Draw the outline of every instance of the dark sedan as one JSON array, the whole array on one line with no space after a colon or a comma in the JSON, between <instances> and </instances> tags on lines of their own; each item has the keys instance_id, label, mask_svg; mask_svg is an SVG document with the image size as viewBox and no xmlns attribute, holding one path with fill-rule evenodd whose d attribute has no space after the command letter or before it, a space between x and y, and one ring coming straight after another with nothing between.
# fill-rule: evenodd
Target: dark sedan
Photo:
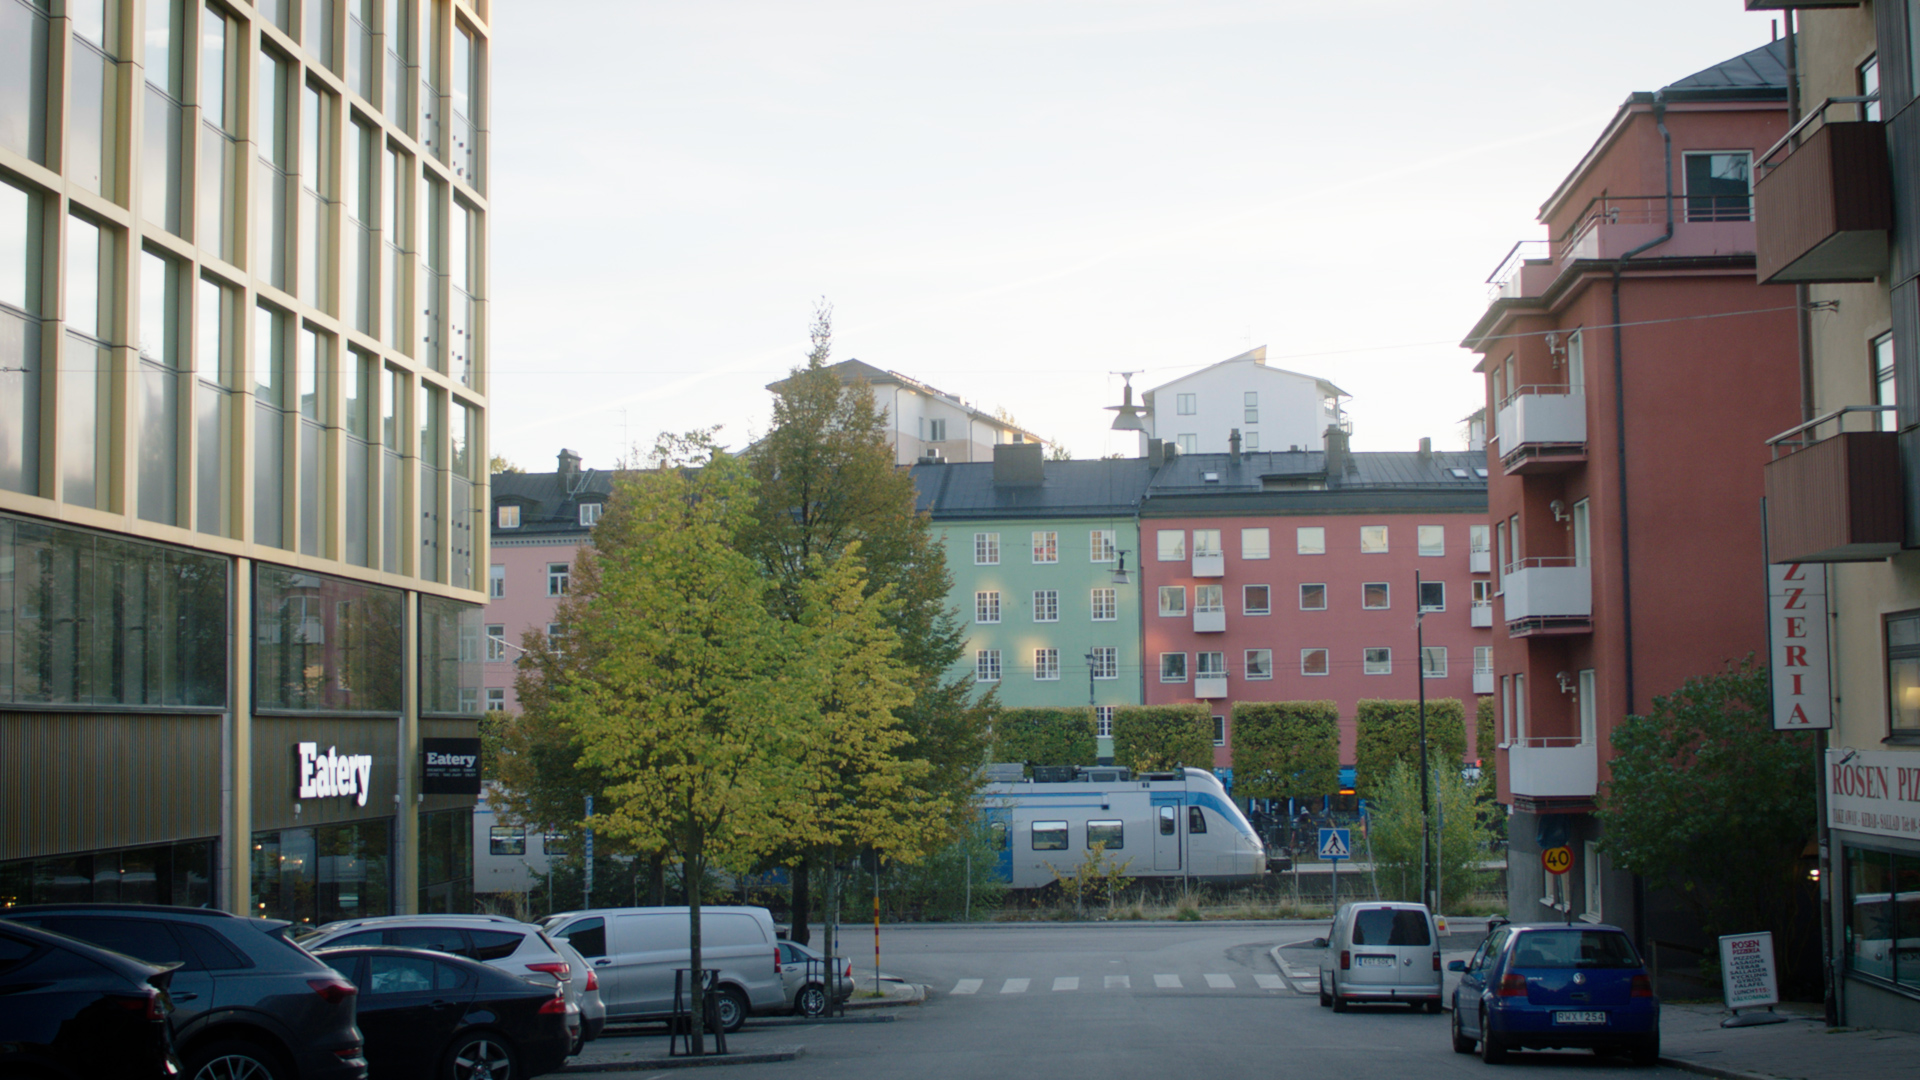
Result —
<instances>
[{"instance_id":1,"label":"dark sedan","mask_svg":"<svg viewBox=\"0 0 1920 1080\"><path fill-rule=\"evenodd\" d=\"M179 1064L173 1052L167 992L174 965L153 965L52 932L0 922L0 1022L0 1075L71 1077L80 1080L169 1080L179 1075Z\"/></svg>"},{"instance_id":2,"label":"dark sedan","mask_svg":"<svg viewBox=\"0 0 1920 1080\"><path fill-rule=\"evenodd\" d=\"M1454 995L1451 1037L1454 1051L1470 1054L1478 1043L1483 1059L1490 1064L1503 1061L1510 1050L1568 1048L1627 1052L1637 1065L1653 1065L1659 1058L1659 1003L1652 991L1650 979L1628 936L1620 929L1602 924L1502 925L1489 934L1469 961L1453 961L1448 968L1462 974Z\"/></svg>"},{"instance_id":3,"label":"dark sedan","mask_svg":"<svg viewBox=\"0 0 1920 1080\"><path fill-rule=\"evenodd\" d=\"M357 1017L372 1080L438 1077L447 1080L518 1080L554 1071L564 1065L570 1046L568 1003L557 987L539 987L483 963L444 953L393 946L367 946L316 950L316 956L359 988Z\"/></svg>"}]
</instances>

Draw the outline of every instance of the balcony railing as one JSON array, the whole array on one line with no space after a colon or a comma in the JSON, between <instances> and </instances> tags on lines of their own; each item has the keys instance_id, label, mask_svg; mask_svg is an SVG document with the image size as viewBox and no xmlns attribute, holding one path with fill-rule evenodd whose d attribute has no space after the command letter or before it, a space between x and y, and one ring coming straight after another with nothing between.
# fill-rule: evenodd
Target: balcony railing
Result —
<instances>
[{"instance_id":1,"label":"balcony railing","mask_svg":"<svg viewBox=\"0 0 1920 1080\"><path fill-rule=\"evenodd\" d=\"M1493 622L1491 601L1477 601L1472 604L1470 612L1470 626L1477 628L1490 628Z\"/></svg>"},{"instance_id":2,"label":"balcony railing","mask_svg":"<svg viewBox=\"0 0 1920 1080\"><path fill-rule=\"evenodd\" d=\"M1504 299L1540 296L1577 261L1614 261L1637 247L1665 235L1670 214L1674 232L1654 252L1661 256L1750 255L1755 249L1752 203L1747 195L1690 196L1677 191L1671 195L1598 196L1590 200L1559 235L1546 240L1525 240L1514 245L1488 278L1488 303Z\"/></svg>"},{"instance_id":3,"label":"balcony railing","mask_svg":"<svg viewBox=\"0 0 1920 1080\"><path fill-rule=\"evenodd\" d=\"M1761 283L1840 282L1869 281L1886 273L1893 216L1891 173L1884 127L1878 120L1824 121L1828 109L1837 104L1864 107L1873 97L1827 98L1756 161L1756 276ZM1803 130L1818 122L1818 129L1803 135Z\"/></svg>"},{"instance_id":4,"label":"balcony railing","mask_svg":"<svg viewBox=\"0 0 1920 1080\"><path fill-rule=\"evenodd\" d=\"M1197 676L1194 682L1194 694L1196 698L1209 700L1218 699L1224 699L1228 693L1228 678L1224 676Z\"/></svg>"},{"instance_id":5,"label":"balcony railing","mask_svg":"<svg viewBox=\"0 0 1920 1080\"><path fill-rule=\"evenodd\" d=\"M1491 552L1487 549L1481 548L1470 551L1469 555L1470 561L1470 573L1491 573Z\"/></svg>"},{"instance_id":6,"label":"balcony railing","mask_svg":"<svg viewBox=\"0 0 1920 1080\"><path fill-rule=\"evenodd\" d=\"M1224 576L1224 556L1220 553L1196 552L1192 558L1192 575L1197 578L1218 578Z\"/></svg>"},{"instance_id":7,"label":"balcony railing","mask_svg":"<svg viewBox=\"0 0 1920 1080\"><path fill-rule=\"evenodd\" d=\"M1226 619L1224 609L1212 609L1210 610L1195 610L1193 617L1193 629L1195 633L1220 633L1226 631Z\"/></svg>"},{"instance_id":8,"label":"balcony railing","mask_svg":"<svg viewBox=\"0 0 1920 1080\"><path fill-rule=\"evenodd\" d=\"M1495 688L1495 676L1492 669L1476 669L1473 673L1473 693L1477 695L1491 695Z\"/></svg>"},{"instance_id":9,"label":"balcony railing","mask_svg":"<svg viewBox=\"0 0 1920 1080\"><path fill-rule=\"evenodd\" d=\"M1861 428L1889 428L1894 406L1849 406L1826 414L1766 440L1775 457L1765 466L1768 558L1775 563L1817 563L1884 560L1901 551L1904 535L1904 500L1897 434L1891 430L1857 430ZM1856 430L1846 430L1850 418Z\"/></svg>"},{"instance_id":10,"label":"balcony railing","mask_svg":"<svg viewBox=\"0 0 1920 1080\"><path fill-rule=\"evenodd\" d=\"M1503 469L1508 474L1558 471L1586 461L1586 408L1584 392L1565 386L1521 386L1502 404L1496 416L1496 431Z\"/></svg>"},{"instance_id":11,"label":"balcony railing","mask_svg":"<svg viewBox=\"0 0 1920 1080\"><path fill-rule=\"evenodd\" d=\"M1503 574L1503 619L1511 636L1524 636L1590 632L1592 620L1591 568L1570 558L1530 558L1508 565Z\"/></svg>"},{"instance_id":12,"label":"balcony railing","mask_svg":"<svg viewBox=\"0 0 1920 1080\"><path fill-rule=\"evenodd\" d=\"M1517 741L1508 747L1509 785L1514 796L1538 798L1592 798L1597 792L1598 766L1598 745L1574 737L1538 737Z\"/></svg>"}]
</instances>

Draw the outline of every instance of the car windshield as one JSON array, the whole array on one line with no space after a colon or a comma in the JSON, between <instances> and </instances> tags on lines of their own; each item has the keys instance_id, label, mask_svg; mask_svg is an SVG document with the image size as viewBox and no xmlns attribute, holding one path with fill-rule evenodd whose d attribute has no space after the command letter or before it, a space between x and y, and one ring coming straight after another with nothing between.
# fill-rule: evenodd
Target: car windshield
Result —
<instances>
[{"instance_id":1,"label":"car windshield","mask_svg":"<svg viewBox=\"0 0 1920 1080\"><path fill-rule=\"evenodd\" d=\"M1426 915L1418 909L1400 909L1379 908L1361 910L1355 913L1352 934L1352 944L1356 946L1425 946L1431 944Z\"/></svg>"},{"instance_id":2,"label":"car windshield","mask_svg":"<svg viewBox=\"0 0 1920 1080\"><path fill-rule=\"evenodd\" d=\"M1536 930L1523 933L1514 948L1513 967L1527 969L1612 968L1637 968L1641 963L1626 934L1617 931L1575 930Z\"/></svg>"}]
</instances>

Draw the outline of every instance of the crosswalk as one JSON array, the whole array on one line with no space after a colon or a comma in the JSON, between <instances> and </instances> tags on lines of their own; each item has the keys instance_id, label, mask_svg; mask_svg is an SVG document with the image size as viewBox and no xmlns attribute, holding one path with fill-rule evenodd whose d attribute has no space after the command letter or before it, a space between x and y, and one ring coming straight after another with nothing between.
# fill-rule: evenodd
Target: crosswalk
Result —
<instances>
[{"instance_id":1,"label":"crosswalk","mask_svg":"<svg viewBox=\"0 0 1920 1080\"><path fill-rule=\"evenodd\" d=\"M1281 975L1273 973L1232 974L1222 973L1205 973L1202 978L1206 990L1234 990L1244 988L1286 992L1290 987ZM979 995L986 992L1004 995L1024 994L1036 988L1036 980L1031 977L1008 977L1000 981L996 992L984 978L960 978L946 993L951 996ZM1040 986L1051 986L1050 992L1075 992L1083 989L1132 990L1132 976L1108 974L1097 983L1079 976L1055 976L1050 981L1038 980ZM1178 973L1158 973L1153 975L1153 988L1160 990L1181 990L1190 988ZM1203 988L1199 983L1190 987L1196 990Z\"/></svg>"}]
</instances>

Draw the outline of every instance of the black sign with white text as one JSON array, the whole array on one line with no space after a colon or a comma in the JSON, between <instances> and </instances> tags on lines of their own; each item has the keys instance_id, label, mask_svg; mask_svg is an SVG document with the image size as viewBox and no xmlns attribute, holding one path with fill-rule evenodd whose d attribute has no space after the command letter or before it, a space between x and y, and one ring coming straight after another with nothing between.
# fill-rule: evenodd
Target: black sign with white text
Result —
<instances>
[{"instance_id":1,"label":"black sign with white text","mask_svg":"<svg viewBox=\"0 0 1920 1080\"><path fill-rule=\"evenodd\" d=\"M422 793L432 795L478 795L481 790L481 740L477 738L423 738L422 742L423 754L423 774Z\"/></svg>"}]
</instances>

